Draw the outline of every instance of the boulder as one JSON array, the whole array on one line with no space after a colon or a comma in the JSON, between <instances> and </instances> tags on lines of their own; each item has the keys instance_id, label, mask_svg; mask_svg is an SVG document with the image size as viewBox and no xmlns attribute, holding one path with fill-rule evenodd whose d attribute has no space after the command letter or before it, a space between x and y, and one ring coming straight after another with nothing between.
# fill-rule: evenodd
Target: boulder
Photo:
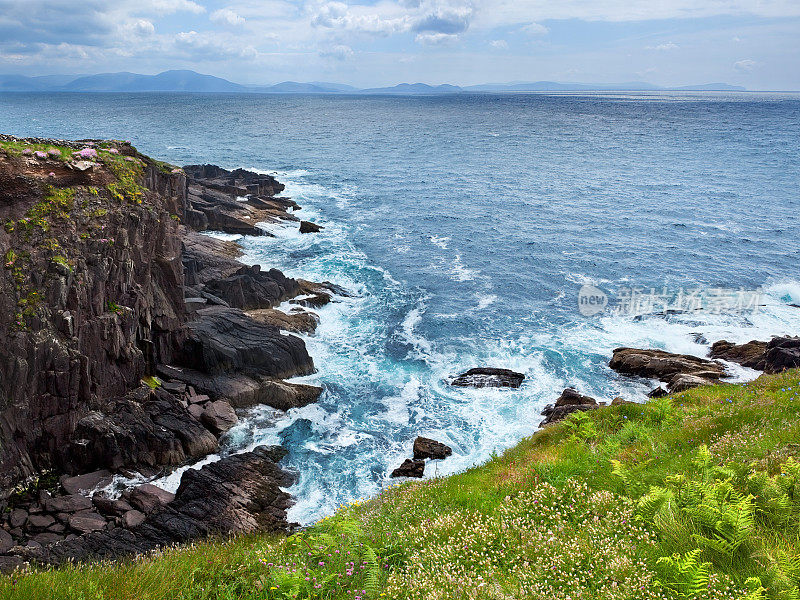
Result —
<instances>
[{"instance_id":1,"label":"boulder","mask_svg":"<svg viewBox=\"0 0 800 600\"><path fill-rule=\"evenodd\" d=\"M104 529L108 523L104 517L98 513L93 511L86 511L72 515L69 519L69 526L78 533L87 533L93 531L98 531Z\"/></svg>"},{"instance_id":2,"label":"boulder","mask_svg":"<svg viewBox=\"0 0 800 600\"><path fill-rule=\"evenodd\" d=\"M238 422L238 418L230 403L224 400L217 400L206 405L200 417L201 422L207 426L211 431L218 435L223 433L232 427Z\"/></svg>"},{"instance_id":3,"label":"boulder","mask_svg":"<svg viewBox=\"0 0 800 600\"><path fill-rule=\"evenodd\" d=\"M24 565L25 561L21 557L17 556L0 556L0 573L6 574L10 574L19 569Z\"/></svg>"},{"instance_id":4,"label":"boulder","mask_svg":"<svg viewBox=\"0 0 800 600\"><path fill-rule=\"evenodd\" d=\"M473 387L477 388L494 387L504 387L519 388L525 378L524 374L518 373L508 369L483 367L473 368L454 378L450 385L461 387Z\"/></svg>"},{"instance_id":5,"label":"boulder","mask_svg":"<svg viewBox=\"0 0 800 600\"><path fill-rule=\"evenodd\" d=\"M392 478L401 477L411 477L420 478L424 476L425 460L406 459L400 466L392 471L391 476Z\"/></svg>"},{"instance_id":6,"label":"boulder","mask_svg":"<svg viewBox=\"0 0 800 600\"><path fill-rule=\"evenodd\" d=\"M64 490L70 495L79 494L82 492L86 492L95 488L102 484L103 485L110 483L112 478L112 473L105 469L71 477L66 477L61 480L61 484Z\"/></svg>"},{"instance_id":7,"label":"boulder","mask_svg":"<svg viewBox=\"0 0 800 600\"><path fill-rule=\"evenodd\" d=\"M4 554L8 552L15 544L13 537L6 531L0 528L0 554Z\"/></svg>"},{"instance_id":8,"label":"boulder","mask_svg":"<svg viewBox=\"0 0 800 600\"><path fill-rule=\"evenodd\" d=\"M146 514L150 514L157 509L170 503L175 499L175 495L154 485L149 484L143 484L135 488L130 491L130 504L137 508Z\"/></svg>"},{"instance_id":9,"label":"boulder","mask_svg":"<svg viewBox=\"0 0 800 600\"><path fill-rule=\"evenodd\" d=\"M264 273L259 265L252 266L242 266L235 272L227 277L208 281L205 285L205 291L225 301L228 306L245 310L270 308L297 294L299 290L299 286L296 280L285 277L280 270L272 269Z\"/></svg>"},{"instance_id":10,"label":"boulder","mask_svg":"<svg viewBox=\"0 0 800 600\"><path fill-rule=\"evenodd\" d=\"M28 518L26 526L29 530L44 530L55 523L55 519L51 515L45 514L31 514Z\"/></svg>"},{"instance_id":11,"label":"boulder","mask_svg":"<svg viewBox=\"0 0 800 600\"><path fill-rule=\"evenodd\" d=\"M299 229L300 233L316 233L322 231L323 227L319 225L312 222L306 221L301 221Z\"/></svg>"},{"instance_id":12,"label":"boulder","mask_svg":"<svg viewBox=\"0 0 800 600\"><path fill-rule=\"evenodd\" d=\"M619 406L632 404L636 404L635 402L627 400L621 397L614 397L616 398L612 399L611 406Z\"/></svg>"},{"instance_id":13,"label":"boulder","mask_svg":"<svg viewBox=\"0 0 800 600\"><path fill-rule=\"evenodd\" d=\"M15 528L22 527L26 521L28 517L28 513L24 509L18 508L14 508L11 512L9 516L9 523L12 529Z\"/></svg>"},{"instance_id":14,"label":"boulder","mask_svg":"<svg viewBox=\"0 0 800 600\"><path fill-rule=\"evenodd\" d=\"M261 375L281 378L311 374L314 370L313 362L302 340L294 336L282 335L277 328L257 323L240 310L221 307L211 307L197 311L198 318L188 324L188 334L183 353L183 363L186 367L210 374L231 373L241 372L246 374Z\"/></svg>"},{"instance_id":15,"label":"boulder","mask_svg":"<svg viewBox=\"0 0 800 600\"><path fill-rule=\"evenodd\" d=\"M137 510L133 509L126 512L122 515L122 524L129 529L134 528L140 525L144 522L146 518L145 514Z\"/></svg>"},{"instance_id":16,"label":"boulder","mask_svg":"<svg viewBox=\"0 0 800 600\"><path fill-rule=\"evenodd\" d=\"M413 446L413 458L417 460L432 459L444 459L452 454L452 450L449 446L429 438L418 436L415 440Z\"/></svg>"},{"instance_id":17,"label":"boulder","mask_svg":"<svg viewBox=\"0 0 800 600\"><path fill-rule=\"evenodd\" d=\"M708 355L714 359L720 359L739 364L743 366L759 370L763 370L764 366L763 362L765 353L767 346L767 342L753 341L739 345L724 340L720 340L712 345Z\"/></svg>"},{"instance_id":18,"label":"boulder","mask_svg":"<svg viewBox=\"0 0 800 600\"><path fill-rule=\"evenodd\" d=\"M49 532L43 532L33 536L32 539L43 546L48 546L59 542L64 540L66 538L62 535L57 533Z\"/></svg>"},{"instance_id":19,"label":"boulder","mask_svg":"<svg viewBox=\"0 0 800 600\"><path fill-rule=\"evenodd\" d=\"M689 389L685 386L715 383L726 374L723 366L717 362L689 355L674 354L661 350L644 350L632 348L618 348L613 351L613 355L609 364L610 368L624 374L633 375L654 379L658 379L666 383L669 391L675 391L674 388Z\"/></svg>"},{"instance_id":20,"label":"boulder","mask_svg":"<svg viewBox=\"0 0 800 600\"><path fill-rule=\"evenodd\" d=\"M112 499L99 493L92 496L92 503L100 513L107 515L119 516L129 511L133 508L128 502L122 499Z\"/></svg>"},{"instance_id":21,"label":"boulder","mask_svg":"<svg viewBox=\"0 0 800 600\"><path fill-rule=\"evenodd\" d=\"M45 503L45 508L48 512L55 513L75 513L81 511L92 509L92 502L88 497L78 494L72 494L74 495L59 496L48 499Z\"/></svg>"},{"instance_id":22,"label":"boulder","mask_svg":"<svg viewBox=\"0 0 800 600\"><path fill-rule=\"evenodd\" d=\"M578 391L572 388L566 388L555 402L555 404L547 405L542 412L542 415L546 417L540 424L540 428L561 421L573 412L594 410L600 407L600 404L594 399L590 397L581 395Z\"/></svg>"},{"instance_id":23,"label":"boulder","mask_svg":"<svg viewBox=\"0 0 800 600\"><path fill-rule=\"evenodd\" d=\"M723 340L714 343L710 351L710 357L731 361L746 367L774 374L787 369L800 367L800 337L773 337L769 342L753 341L739 345Z\"/></svg>"}]
</instances>

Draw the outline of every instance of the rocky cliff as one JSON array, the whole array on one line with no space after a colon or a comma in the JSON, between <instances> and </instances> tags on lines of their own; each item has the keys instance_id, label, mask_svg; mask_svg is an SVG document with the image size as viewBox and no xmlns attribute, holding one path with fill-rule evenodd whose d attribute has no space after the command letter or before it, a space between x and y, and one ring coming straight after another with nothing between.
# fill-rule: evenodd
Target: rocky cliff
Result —
<instances>
[{"instance_id":1,"label":"rocky cliff","mask_svg":"<svg viewBox=\"0 0 800 600\"><path fill-rule=\"evenodd\" d=\"M282 378L314 372L313 362L300 338L281 332L297 322L316 324L313 315L299 308L292 314L276 312L275 305L296 295L329 297L325 286L292 280L278 271L239 264L236 247L193 232L207 228L260 235L259 221L296 220L286 209L297 207L292 201L274 196L284 188L272 177L211 166L176 168L143 156L126 142L90 140L73 142L0 136L0 248L4 263L0 285L0 505L8 507L0 534L0 553L45 560L126 553L217 532L248 531L286 526L285 510L291 503L279 487L289 481L276 464L280 453L272 451L226 459L183 482L175 504L161 498L162 508L99 496L85 504L79 497L115 472L157 473L216 451L219 437L236 422L235 408L262 402L284 409L315 401L321 389L284 382ZM226 474L240 480L244 471L252 481L239 493L213 494ZM197 516L211 509L228 517L210 526L200 526ZM198 482L217 482L198 493Z\"/></svg>"}]
</instances>

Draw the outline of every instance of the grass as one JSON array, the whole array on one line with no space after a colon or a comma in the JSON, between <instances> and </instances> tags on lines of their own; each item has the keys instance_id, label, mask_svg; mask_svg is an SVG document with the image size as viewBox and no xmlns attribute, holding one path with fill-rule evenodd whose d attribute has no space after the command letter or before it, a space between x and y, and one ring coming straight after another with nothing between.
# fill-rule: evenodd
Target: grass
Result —
<instances>
[{"instance_id":1,"label":"grass","mask_svg":"<svg viewBox=\"0 0 800 600\"><path fill-rule=\"evenodd\" d=\"M800 469L799 372L795 370L743 384L700 388L640 405L623 405L580 414L525 439L501 456L458 475L393 486L371 500L350 504L307 530L291 537L249 536L172 548L130 561L27 571L0 579L0 597L14 599L247 599L308 598L363 600L375 598L430 599L649 599L797 599L800 579Z\"/></svg>"}]
</instances>

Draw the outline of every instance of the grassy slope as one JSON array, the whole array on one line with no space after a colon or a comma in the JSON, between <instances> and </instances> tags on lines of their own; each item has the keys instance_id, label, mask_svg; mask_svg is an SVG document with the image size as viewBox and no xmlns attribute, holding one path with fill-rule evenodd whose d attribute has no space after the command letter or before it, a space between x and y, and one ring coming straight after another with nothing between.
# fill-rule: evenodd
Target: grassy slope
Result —
<instances>
[{"instance_id":1,"label":"grassy slope","mask_svg":"<svg viewBox=\"0 0 800 600\"><path fill-rule=\"evenodd\" d=\"M372 500L350 505L301 534L287 538L248 537L172 549L130 563L66 568L22 574L0 580L0 598L122 598L126 599L273 598L488 598L797 598L800 575L798 520L800 513L800 468L792 457L800 451L800 384L797 370L745 384L701 388L641 405L618 406L581 414L530 437L499 457L459 475L396 486Z\"/></svg>"}]
</instances>

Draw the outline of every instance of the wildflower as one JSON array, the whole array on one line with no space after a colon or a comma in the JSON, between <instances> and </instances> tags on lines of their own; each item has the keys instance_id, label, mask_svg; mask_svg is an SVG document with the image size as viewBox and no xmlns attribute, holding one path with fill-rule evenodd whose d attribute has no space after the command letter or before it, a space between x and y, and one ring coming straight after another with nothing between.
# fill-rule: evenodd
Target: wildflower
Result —
<instances>
[{"instance_id":1,"label":"wildflower","mask_svg":"<svg viewBox=\"0 0 800 600\"><path fill-rule=\"evenodd\" d=\"M45 159L48 157L47 153L46 153L42 151L38 151L34 152L34 154L35 157L41 159Z\"/></svg>"},{"instance_id":2,"label":"wildflower","mask_svg":"<svg viewBox=\"0 0 800 600\"><path fill-rule=\"evenodd\" d=\"M74 154L85 159L91 158L95 158L98 156L96 150L92 148L86 148Z\"/></svg>"},{"instance_id":3,"label":"wildflower","mask_svg":"<svg viewBox=\"0 0 800 600\"><path fill-rule=\"evenodd\" d=\"M48 155L54 158L61 156L61 151L57 149L54 148L50 148L47 152Z\"/></svg>"}]
</instances>

